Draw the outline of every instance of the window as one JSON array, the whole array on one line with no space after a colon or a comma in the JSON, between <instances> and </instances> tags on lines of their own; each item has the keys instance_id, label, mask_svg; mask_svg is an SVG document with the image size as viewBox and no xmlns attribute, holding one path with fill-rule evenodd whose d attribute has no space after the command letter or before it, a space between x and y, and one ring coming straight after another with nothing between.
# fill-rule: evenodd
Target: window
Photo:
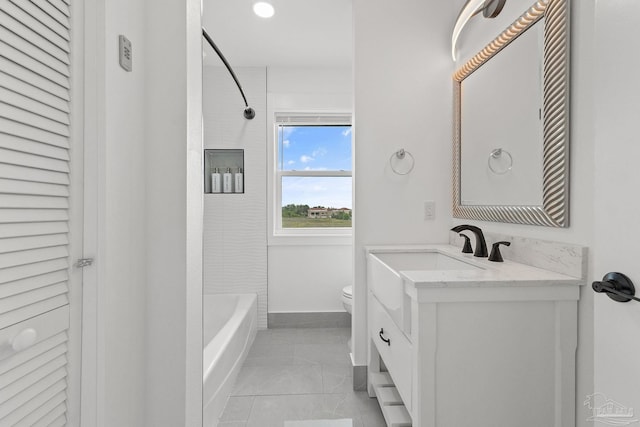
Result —
<instances>
[{"instance_id":1,"label":"window","mask_svg":"<svg viewBox=\"0 0 640 427\"><path fill-rule=\"evenodd\" d=\"M350 115L276 115L275 146L276 169L275 179L276 213L275 230L277 234L347 234L351 233L352 217L352 153L351 120Z\"/></svg>"}]
</instances>

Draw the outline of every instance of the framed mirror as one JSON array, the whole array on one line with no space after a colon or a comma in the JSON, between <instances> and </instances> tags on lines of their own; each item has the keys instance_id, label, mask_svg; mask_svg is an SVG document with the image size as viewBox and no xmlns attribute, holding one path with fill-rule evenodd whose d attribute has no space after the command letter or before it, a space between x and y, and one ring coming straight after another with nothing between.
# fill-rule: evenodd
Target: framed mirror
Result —
<instances>
[{"instance_id":1,"label":"framed mirror","mask_svg":"<svg viewBox=\"0 0 640 427\"><path fill-rule=\"evenodd\" d=\"M454 100L453 170L453 216L457 218L559 227L568 227L569 158L569 0L540 0L523 13L516 21L468 61L453 74Z\"/></svg>"}]
</instances>

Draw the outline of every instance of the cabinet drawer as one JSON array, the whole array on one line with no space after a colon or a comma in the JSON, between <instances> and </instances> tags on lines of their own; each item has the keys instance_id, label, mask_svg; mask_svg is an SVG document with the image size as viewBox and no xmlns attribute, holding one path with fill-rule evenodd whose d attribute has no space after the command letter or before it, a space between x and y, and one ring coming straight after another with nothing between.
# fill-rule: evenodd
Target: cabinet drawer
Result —
<instances>
[{"instance_id":1,"label":"cabinet drawer","mask_svg":"<svg viewBox=\"0 0 640 427\"><path fill-rule=\"evenodd\" d=\"M411 413L411 395L412 377L411 373L412 361L412 348L411 344L374 296L370 294L369 299L370 320L369 331L372 339L391 376L392 379L407 409Z\"/></svg>"}]
</instances>

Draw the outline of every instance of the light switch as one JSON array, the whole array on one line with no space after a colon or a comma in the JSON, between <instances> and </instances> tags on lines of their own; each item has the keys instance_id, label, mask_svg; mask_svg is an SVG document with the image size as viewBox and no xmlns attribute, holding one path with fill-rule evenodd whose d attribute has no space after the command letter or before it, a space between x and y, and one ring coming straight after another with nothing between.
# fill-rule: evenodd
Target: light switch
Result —
<instances>
[{"instance_id":1,"label":"light switch","mask_svg":"<svg viewBox=\"0 0 640 427\"><path fill-rule=\"evenodd\" d=\"M434 220L435 218L435 202L433 201L425 201L424 204L424 219L427 220Z\"/></svg>"}]
</instances>

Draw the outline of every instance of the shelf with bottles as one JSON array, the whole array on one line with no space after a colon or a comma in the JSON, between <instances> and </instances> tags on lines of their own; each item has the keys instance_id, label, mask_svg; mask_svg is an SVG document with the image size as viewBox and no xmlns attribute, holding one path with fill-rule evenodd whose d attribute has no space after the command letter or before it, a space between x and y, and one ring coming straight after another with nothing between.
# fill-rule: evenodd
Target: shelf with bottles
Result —
<instances>
[{"instance_id":1,"label":"shelf with bottles","mask_svg":"<svg viewBox=\"0 0 640 427\"><path fill-rule=\"evenodd\" d=\"M242 194L245 192L244 183L244 149L204 149L204 190L205 194Z\"/></svg>"}]
</instances>

